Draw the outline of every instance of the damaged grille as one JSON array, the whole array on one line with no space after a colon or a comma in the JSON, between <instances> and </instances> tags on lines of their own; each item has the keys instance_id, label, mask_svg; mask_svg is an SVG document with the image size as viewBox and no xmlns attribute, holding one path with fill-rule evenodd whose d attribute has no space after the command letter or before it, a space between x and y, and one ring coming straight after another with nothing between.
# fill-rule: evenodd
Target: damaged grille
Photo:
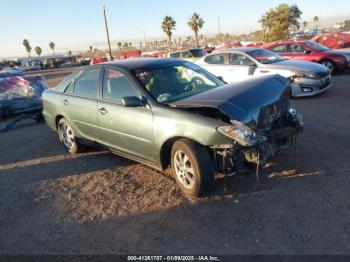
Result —
<instances>
[{"instance_id":1,"label":"damaged grille","mask_svg":"<svg viewBox=\"0 0 350 262\"><path fill-rule=\"evenodd\" d=\"M285 116L288 110L289 106L289 100L287 99L282 99L272 104L262 107L259 114L258 119L258 123L257 128L260 130L264 130L271 129L275 122L279 122L280 119L284 116Z\"/></svg>"}]
</instances>

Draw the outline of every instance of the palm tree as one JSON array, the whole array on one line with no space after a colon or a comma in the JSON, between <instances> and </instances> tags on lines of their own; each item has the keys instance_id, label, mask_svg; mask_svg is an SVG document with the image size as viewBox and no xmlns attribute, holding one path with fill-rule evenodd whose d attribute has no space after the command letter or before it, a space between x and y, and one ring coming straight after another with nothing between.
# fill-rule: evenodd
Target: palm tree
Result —
<instances>
[{"instance_id":1,"label":"palm tree","mask_svg":"<svg viewBox=\"0 0 350 262\"><path fill-rule=\"evenodd\" d=\"M53 56L55 59L55 52L54 51L55 47L55 43L54 42L50 42L49 45L49 46L53 51Z\"/></svg>"},{"instance_id":2,"label":"palm tree","mask_svg":"<svg viewBox=\"0 0 350 262\"><path fill-rule=\"evenodd\" d=\"M191 29L195 33L196 45L199 46L199 42L198 35L199 29L201 29L203 27L204 21L199 15L198 13L194 13L190 18L188 22L188 25Z\"/></svg>"},{"instance_id":3,"label":"palm tree","mask_svg":"<svg viewBox=\"0 0 350 262\"><path fill-rule=\"evenodd\" d=\"M122 44L123 43L119 42L116 44L118 45L118 49L121 50L122 48Z\"/></svg>"},{"instance_id":4,"label":"palm tree","mask_svg":"<svg viewBox=\"0 0 350 262\"><path fill-rule=\"evenodd\" d=\"M26 39L24 39L22 44L23 44L28 54L28 61L30 60L31 52L32 49L30 45L28 40Z\"/></svg>"},{"instance_id":5,"label":"palm tree","mask_svg":"<svg viewBox=\"0 0 350 262\"><path fill-rule=\"evenodd\" d=\"M35 51L38 56L40 57L41 53L42 55L42 50L38 45L36 48L35 46Z\"/></svg>"},{"instance_id":6,"label":"palm tree","mask_svg":"<svg viewBox=\"0 0 350 262\"><path fill-rule=\"evenodd\" d=\"M176 25L176 21L170 16L165 16L163 19L161 26L162 29L164 33L168 36L169 42L169 48L171 48L171 38L173 31L174 30L175 30Z\"/></svg>"},{"instance_id":7,"label":"palm tree","mask_svg":"<svg viewBox=\"0 0 350 262\"><path fill-rule=\"evenodd\" d=\"M318 29L318 27L319 17L317 16L316 15L313 19L314 24L315 22L316 29Z\"/></svg>"},{"instance_id":8,"label":"palm tree","mask_svg":"<svg viewBox=\"0 0 350 262\"><path fill-rule=\"evenodd\" d=\"M306 22L305 20L303 23L303 29L304 33L308 24L307 20Z\"/></svg>"},{"instance_id":9,"label":"palm tree","mask_svg":"<svg viewBox=\"0 0 350 262\"><path fill-rule=\"evenodd\" d=\"M68 52L68 56L71 56L72 55L72 51L70 49Z\"/></svg>"}]
</instances>

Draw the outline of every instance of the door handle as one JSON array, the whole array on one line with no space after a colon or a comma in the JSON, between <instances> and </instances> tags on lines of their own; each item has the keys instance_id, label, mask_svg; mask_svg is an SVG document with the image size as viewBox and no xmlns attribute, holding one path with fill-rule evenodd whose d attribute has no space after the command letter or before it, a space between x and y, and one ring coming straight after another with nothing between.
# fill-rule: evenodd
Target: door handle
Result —
<instances>
[{"instance_id":1,"label":"door handle","mask_svg":"<svg viewBox=\"0 0 350 262\"><path fill-rule=\"evenodd\" d=\"M103 115L107 114L108 112L109 111L105 108L103 107L97 110Z\"/></svg>"},{"instance_id":2,"label":"door handle","mask_svg":"<svg viewBox=\"0 0 350 262\"><path fill-rule=\"evenodd\" d=\"M261 73L268 73L270 71L266 70L260 70Z\"/></svg>"},{"instance_id":3,"label":"door handle","mask_svg":"<svg viewBox=\"0 0 350 262\"><path fill-rule=\"evenodd\" d=\"M68 105L70 102L66 99L64 99L63 102L64 105Z\"/></svg>"}]
</instances>

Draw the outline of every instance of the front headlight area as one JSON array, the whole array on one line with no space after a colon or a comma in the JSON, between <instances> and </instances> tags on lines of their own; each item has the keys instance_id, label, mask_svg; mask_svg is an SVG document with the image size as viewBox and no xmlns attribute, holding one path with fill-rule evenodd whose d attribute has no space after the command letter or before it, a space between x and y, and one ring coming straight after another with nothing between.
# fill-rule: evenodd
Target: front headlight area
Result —
<instances>
[{"instance_id":1,"label":"front headlight area","mask_svg":"<svg viewBox=\"0 0 350 262\"><path fill-rule=\"evenodd\" d=\"M248 146L252 146L258 143L259 139L258 140L258 135L250 128L242 123L235 120L231 120L232 125L228 126L221 126L217 128L217 131L230 138L237 142L239 144L246 147Z\"/></svg>"},{"instance_id":2,"label":"front headlight area","mask_svg":"<svg viewBox=\"0 0 350 262\"><path fill-rule=\"evenodd\" d=\"M309 72L305 72L293 71L295 79L296 78L306 78L317 79L321 77L317 74L319 73Z\"/></svg>"}]
</instances>

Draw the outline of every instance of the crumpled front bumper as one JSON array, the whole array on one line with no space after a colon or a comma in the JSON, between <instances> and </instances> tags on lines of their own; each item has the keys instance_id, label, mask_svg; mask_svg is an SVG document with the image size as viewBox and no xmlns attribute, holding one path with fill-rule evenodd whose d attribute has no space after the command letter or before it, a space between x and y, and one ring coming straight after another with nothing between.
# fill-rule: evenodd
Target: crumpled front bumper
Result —
<instances>
[{"instance_id":1,"label":"crumpled front bumper","mask_svg":"<svg viewBox=\"0 0 350 262\"><path fill-rule=\"evenodd\" d=\"M291 147L295 143L296 137L299 133L303 132L303 127L304 125L302 116L296 112L293 108L290 108L285 120L285 124L278 127L274 127L270 129L262 131L256 131L254 135L254 139L250 139L242 143L238 140L234 140L232 144L211 146L214 152L214 159L215 157L217 171L225 173L234 171L239 173L245 165L245 163L251 163L262 166L267 162L267 160L281 150Z\"/></svg>"}]
</instances>

